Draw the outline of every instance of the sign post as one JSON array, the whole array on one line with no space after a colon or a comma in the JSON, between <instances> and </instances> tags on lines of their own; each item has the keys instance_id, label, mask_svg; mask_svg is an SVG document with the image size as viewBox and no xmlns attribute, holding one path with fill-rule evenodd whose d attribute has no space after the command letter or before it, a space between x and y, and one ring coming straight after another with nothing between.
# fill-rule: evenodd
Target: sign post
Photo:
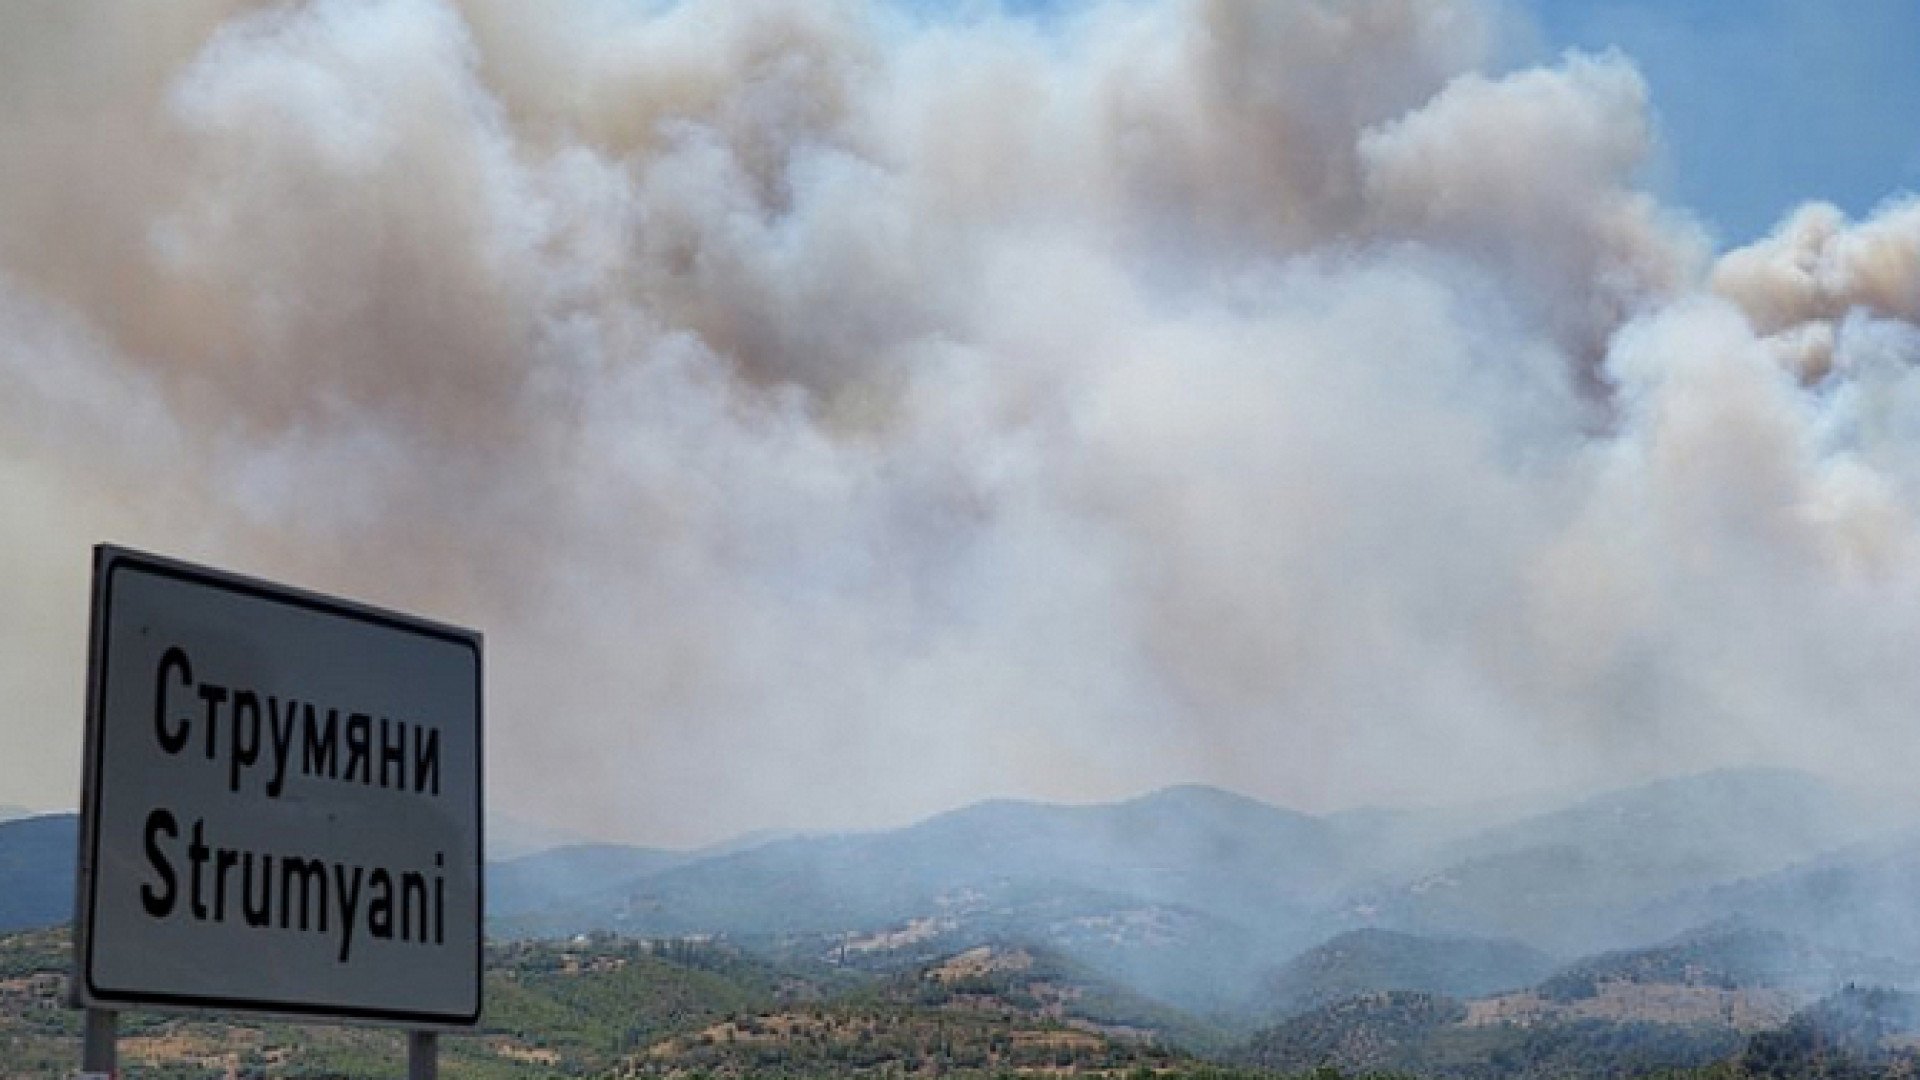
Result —
<instances>
[{"instance_id":1,"label":"sign post","mask_svg":"<svg viewBox=\"0 0 1920 1080\"><path fill-rule=\"evenodd\" d=\"M116 1053L116 1028L117 1014L109 1010L89 1008L85 1013L82 1070L83 1080L91 1080L96 1077L104 1078L113 1076L117 1068Z\"/></svg>"},{"instance_id":2,"label":"sign post","mask_svg":"<svg viewBox=\"0 0 1920 1080\"><path fill-rule=\"evenodd\" d=\"M434 1075L434 1032L472 1027L481 1012L482 905L481 638L473 631L128 550L95 548L87 734L76 914L74 1002L88 1010L85 1068L112 1071L114 1010L130 1007L242 1010L301 1018L408 1027L410 1075Z\"/></svg>"},{"instance_id":3,"label":"sign post","mask_svg":"<svg viewBox=\"0 0 1920 1080\"><path fill-rule=\"evenodd\" d=\"M437 1037L433 1032L415 1031L409 1033L409 1063L408 1080L437 1080Z\"/></svg>"}]
</instances>

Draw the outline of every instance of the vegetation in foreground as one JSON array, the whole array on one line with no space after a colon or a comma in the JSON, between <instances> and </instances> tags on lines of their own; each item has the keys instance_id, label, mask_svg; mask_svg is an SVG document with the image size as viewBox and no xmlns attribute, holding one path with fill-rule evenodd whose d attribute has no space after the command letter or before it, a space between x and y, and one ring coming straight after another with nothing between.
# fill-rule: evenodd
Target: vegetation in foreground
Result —
<instances>
[{"instance_id":1,"label":"vegetation in foreground","mask_svg":"<svg viewBox=\"0 0 1920 1080\"><path fill-rule=\"evenodd\" d=\"M1264 1074L1203 1062L1163 1044L1156 1031L1132 1025L1155 1017L1125 995L1062 982L1054 961L1022 949L975 951L920 970L886 975L785 967L698 940L654 942L596 934L557 942L497 943L488 949L487 1012L479 1033L442 1040L442 1074L451 1078L611 1077L713 1077L1111 1075L1227 1080ZM198 1016L128 1013L120 1021L123 1076L171 1080L208 1077L397 1077L404 1074L402 1038L390 1030L285 1023L246 1016ZM79 1050L79 1015L65 1007L66 931L44 930L0 936L0 1060L8 1077L65 1077L73 1070Z\"/></svg>"},{"instance_id":2,"label":"vegetation in foreground","mask_svg":"<svg viewBox=\"0 0 1920 1080\"><path fill-rule=\"evenodd\" d=\"M443 1040L443 1076L486 1080L544 1077L716 1078L1101 1076L1137 1080L1225 1080L1410 1076L1470 1079L1651 1076L1666 1080L1874 1080L1920 1076L1920 998L1888 991L1848 990L1795 1013L1782 1025L1742 1037L1708 1025L1579 1021L1471 1023L1468 1003L1429 993L1393 991L1358 996L1295 1016L1240 1043L1227 1042L1216 1027L1103 984L1054 955L1019 945L988 946L889 973L773 962L711 941L652 941L595 934L561 941L497 943L488 949L488 1010L478 1033ZM398 1077L405 1074L401 1036L387 1030L292 1024L251 1017L128 1013L121 1019L123 1076L151 1080L221 1077ZM0 1062L9 1078L70 1076L78 1056L79 1018L65 1006L66 932L56 929L0 935Z\"/></svg>"}]
</instances>

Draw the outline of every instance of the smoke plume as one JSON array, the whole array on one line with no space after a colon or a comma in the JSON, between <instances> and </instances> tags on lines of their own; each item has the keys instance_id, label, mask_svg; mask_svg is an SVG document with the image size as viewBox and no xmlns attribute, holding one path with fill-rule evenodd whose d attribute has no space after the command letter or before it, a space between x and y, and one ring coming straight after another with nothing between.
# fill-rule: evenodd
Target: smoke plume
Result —
<instances>
[{"instance_id":1,"label":"smoke plume","mask_svg":"<svg viewBox=\"0 0 1920 1080\"><path fill-rule=\"evenodd\" d=\"M488 633L491 792L497 805L603 835L685 843L755 826L891 823L993 792L1092 799L1198 778L1306 808L1449 799L1736 763L1793 764L1851 780L1889 782L1920 755L1920 202L1895 200L1863 222L1816 204L1717 261L1700 230L1642 187L1657 107L1627 56L1570 54L1539 67L1502 67L1507 13L1493 2L1093 1L1044 20L813 0L527 5L501 0L196 1L158 5L20 4L0 13L0 676L11 718L0 788L50 806L77 785L88 544L107 538L475 625Z\"/></svg>"}]
</instances>

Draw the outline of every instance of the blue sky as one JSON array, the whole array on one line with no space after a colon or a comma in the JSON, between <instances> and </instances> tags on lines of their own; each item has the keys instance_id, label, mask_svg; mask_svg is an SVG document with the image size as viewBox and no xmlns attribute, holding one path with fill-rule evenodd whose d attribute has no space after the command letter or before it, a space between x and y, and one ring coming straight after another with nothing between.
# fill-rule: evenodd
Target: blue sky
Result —
<instances>
[{"instance_id":1,"label":"blue sky","mask_svg":"<svg viewBox=\"0 0 1920 1080\"><path fill-rule=\"evenodd\" d=\"M1768 230L1786 210L1807 199L1826 198L1858 218L1892 194L1920 191L1920 3L1906 0L1543 0L1523 6L1537 23L1546 50L1618 48L1635 60L1649 84L1663 135L1665 160L1652 179L1664 196L1701 216L1723 244L1739 244Z\"/></svg>"}]
</instances>

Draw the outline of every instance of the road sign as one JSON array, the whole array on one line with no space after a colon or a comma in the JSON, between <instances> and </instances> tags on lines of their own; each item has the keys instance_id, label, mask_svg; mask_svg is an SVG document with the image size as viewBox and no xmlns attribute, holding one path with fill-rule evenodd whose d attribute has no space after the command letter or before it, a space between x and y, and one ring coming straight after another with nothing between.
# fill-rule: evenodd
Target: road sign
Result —
<instances>
[{"instance_id":1,"label":"road sign","mask_svg":"<svg viewBox=\"0 0 1920 1080\"><path fill-rule=\"evenodd\" d=\"M445 1029L474 1025L481 1009L482 874L481 639L475 632L137 552L102 545L95 552L86 767L76 921L76 1001L90 1008L203 1006Z\"/></svg>"}]
</instances>

